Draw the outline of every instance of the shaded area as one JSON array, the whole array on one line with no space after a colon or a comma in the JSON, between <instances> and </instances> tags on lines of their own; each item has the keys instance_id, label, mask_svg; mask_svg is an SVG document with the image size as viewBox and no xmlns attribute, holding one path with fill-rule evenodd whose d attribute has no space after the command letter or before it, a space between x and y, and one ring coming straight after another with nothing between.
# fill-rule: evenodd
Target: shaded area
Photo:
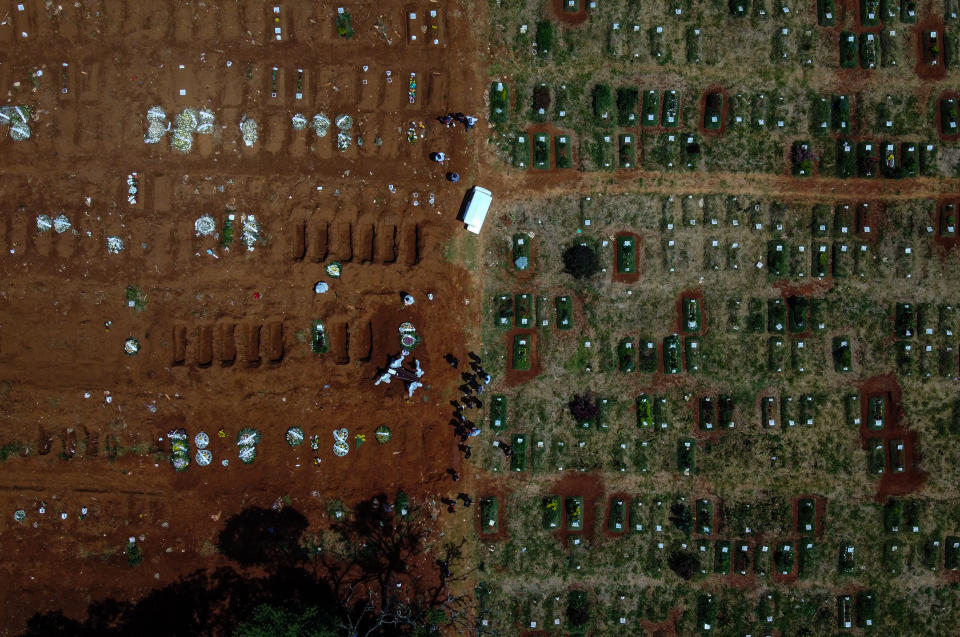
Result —
<instances>
[{"instance_id":1,"label":"shaded area","mask_svg":"<svg viewBox=\"0 0 960 637\"><path fill-rule=\"evenodd\" d=\"M57 611L32 616L24 635L226 635L377 635L432 634L444 627L462 631L467 625L467 598L450 595L447 585L468 575L459 565L462 547L449 544L440 547L424 545L432 531L414 506L405 517L395 516L385 495L364 501L321 536L304 536L309 524L303 515L289 507L276 510L251 507L227 520L219 536L219 550L238 565L193 572L174 583L153 591L137 602L108 599L90 603L85 621L74 620Z\"/></svg>"}]
</instances>

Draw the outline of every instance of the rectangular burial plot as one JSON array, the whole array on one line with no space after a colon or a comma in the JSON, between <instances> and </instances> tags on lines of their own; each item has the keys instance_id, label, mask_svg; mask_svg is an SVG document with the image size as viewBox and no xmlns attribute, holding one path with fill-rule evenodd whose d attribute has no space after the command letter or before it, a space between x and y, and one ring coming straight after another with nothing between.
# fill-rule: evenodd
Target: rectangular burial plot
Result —
<instances>
[{"instance_id":1,"label":"rectangular burial plot","mask_svg":"<svg viewBox=\"0 0 960 637\"><path fill-rule=\"evenodd\" d=\"M548 495L542 500L543 528L546 530L552 530L559 529L562 521L562 504L560 495Z\"/></svg>"},{"instance_id":2,"label":"rectangular burial plot","mask_svg":"<svg viewBox=\"0 0 960 637\"><path fill-rule=\"evenodd\" d=\"M562 330L570 330L573 326L573 305L571 296L558 296L555 300L557 327Z\"/></svg>"},{"instance_id":3,"label":"rectangular burial plot","mask_svg":"<svg viewBox=\"0 0 960 637\"><path fill-rule=\"evenodd\" d=\"M511 455L510 470L516 472L521 472L526 470L529 444L528 441L529 435L521 433L513 435L511 445Z\"/></svg>"},{"instance_id":4,"label":"rectangular burial plot","mask_svg":"<svg viewBox=\"0 0 960 637\"><path fill-rule=\"evenodd\" d=\"M543 133L537 133L533 135L533 164L535 168L542 170L546 170L550 168L550 135Z\"/></svg>"},{"instance_id":5,"label":"rectangular burial plot","mask_svg":"<svg viewBox=\"0 0 960 637\"><path fill-rule=\"evenodd\" d=\"M523 371L529 370L531 366L531 362L532 334L516 334L513 339L512 350L512 367L514 370Z\"/></svg>"},{"instance_id":6,"label":"rectangular burial plot","mask_svg":"<svg viewBox=\"0 0 960 637\"><path fill-rule=\"evenodd\" d=\"M637 238L631 234L624 234L616 236L616 253L617 273L627 275L636 273L637 249Z\"/></svg>"},{"instance_id":7,"label":"rectangular burial plot","mask_svg":"<svg viewBox=\"0 0 960 637\"><path fill-rule=\"evenodd\" d=\"M513 147L513 164L515 168L522 169L527 169L529 165L531 149L530 144L530 136L526 133L522 133L516 137Z\"/></svg>"},{"instance_id":8,"label":"rectangular burial plot","mask_svg":"<svg viewBox=\"0 0 960 637\"><path fill-rule=\"evenodd\" d=\"M514 297L510 295L499 295L494 298L494 325L503 328L510 328L513 322L512 318L514 313Z\"/></svg>"},{"instance_id":9,"label":"rectangular burial plot","mask_svg":"<svg viewBox=\"0 0 960 637\"><path fill-rule=\"evenodd\" d=\"M565 498L564 505L566 521L566 529L569 531L582 531L584 526L584 519L583 498L579 496L569 496Z\"/></svg>"},{"instance_id":10,"label":"rectangular burial plot","mask_svg":"<svg viewBox=\"0 0 960 637\"><path fill-rule=\"evenodd\" d=\"M533 327L533 296L527 293L515 294L515 313L514 317L515 321L515 326L519 328L529 328Z\"/></svg>"},{"instance_id":11,"label":"rectangular burial plot","mask_svg":"<svg viewBox=\"0 0 960 637\"><path fill-rule=\"evenodd\" d=\"M665 374L679 374L682 368L681 363L681 344L679 335L674 334L664 338L663 345L663 369Z\"/></svg>"},{"instance_id":12,"label":"rectangular burial plot","mask_svg":"<svg viewBox=\"0 0 960 637\"><path fill-rule=\"evenodd\" d=\"M658 123L660 115L660 99L659 92L654 90L646 90L643 94L641 122L644 127L655 127Z\"/></svg>"},{"instance_id":13,"label":"rectangular burial plot","mask_svg":"<svg viewBox=\"0 0 960 637\"><path fill-rule=\"evenodd\" d=\"M623 533L626 529L626 504L624 498L612 497L609 503L608 530L614 533Z\"/></svg>"},{"instance_id":14,"label":"rectangular burial plot","mask_svg":"<svg viewBox=\"0 0 960 637\"><path fill-rule=\"evenodd\" d=\"M634 148L634 142L635 136L631 134L621 134L618 138L618 146L619 168L624 169L635 167Z\"/></svg>"},{"instance_id":15,"label":"rectangular burial plot","mask_svg":"<svg viewBox=\"0 0 960 637\"><path fill-rule=\"evenodd\" d=\"M502 395L495 395L491 397L490 406L490 411L489 415L490 419L491 427L495 429L504 429L507 425L507 414L508 400L506 396Z\"/></svg>"},{"instance_id":16,"label":"rectangular burial plot","mask_svg":"<svg viewBox=\"0 0 960 637\"><path fill-rule=\"evenodd\" d=\"M556 168L569 168L573 167L571 146L569 134L561 134L554 137L555 146L556 162Z\"/></svg>"},{"instance_id":17,"label":"rectangular burial plot","mask_svg":"<svg viewBox=\"0 0 960 637\"><path fill-rule=\"evenodd\" d=\"M496 533L499 531L498 508L498 499L494 496L491 496L480 499L480 515L481 529L483 533Z\"/></svg>"}]
</instances>

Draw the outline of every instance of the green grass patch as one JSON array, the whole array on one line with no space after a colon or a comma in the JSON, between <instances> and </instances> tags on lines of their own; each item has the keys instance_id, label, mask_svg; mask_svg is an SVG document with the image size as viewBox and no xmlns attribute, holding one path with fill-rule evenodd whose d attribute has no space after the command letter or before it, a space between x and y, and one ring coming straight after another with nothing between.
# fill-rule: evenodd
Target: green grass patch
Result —
<instances>
[{"instance_id":1,"label":"green grass patch","mask_svg":"<svg viewBox=\"0 0 960 637\"><path fill-rule=\"evenodd\" d=\"M502 395L495 395L491 397L489 412L490 421L492 429L502 429L507 426L508 406L508 400L506 396Z\"/></svg>"},{"instance_id":2,"label":"green grass patch","mask_svg":"<svg viewBox=\"0 0 960 637\"><path fill-rule=\"evenodd\" d=\"M545 170L550 168L550 135L543 133L537 133L533 135L533 165L536 169Z\"/></svg>"},{"instance_id":3,"label":"green grass patch","mask_svg":"<svg viewBox=\"0 0 960 637\"><path fill-rule=\"evenodd\" d=\"M506 122L508 117L509 101L509 89L507 83L500 81L496 81L491 84L490 95L490 121L495 124L502 124Z\"/></svg>"}]
</instances>

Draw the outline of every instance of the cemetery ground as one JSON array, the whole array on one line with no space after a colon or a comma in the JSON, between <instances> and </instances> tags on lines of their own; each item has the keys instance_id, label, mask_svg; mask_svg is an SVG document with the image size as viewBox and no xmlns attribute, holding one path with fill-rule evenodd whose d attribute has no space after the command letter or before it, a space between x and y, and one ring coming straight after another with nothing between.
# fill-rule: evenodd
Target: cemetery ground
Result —
<instances>
[{"instance_id":1,"label":"cemetery ground","mask_svg":"<svg viewBox=\"0 0 960 637\"><path fill-rule=\"evenodd\" d=\"M327 3L84 2L50 6L32 1L4 5L0 75L5 103L30 105L30 138L19 142L3 133L0 235L4 315L0 325L1 502L6 520L0 532L6 586L0 587L1 634L19 634L33 615L56 611L82 621L91 603L132 602L193 572L232 564L217 542L225 523L250 507L299 510L314 537L373 496L393 505L402 492L427 516L449 468L461 463L446 424L459 373L442 360L447 351L464 356L475 307L471 274L443 257L463 192L442 179L449 167L474 176L473 150L483 139L444 129L434 118L447 110L479 111L483 100L469 10L458 3L351 3L352 37L340 34L336 7ZM197 134L188 153L177 151L173 131L154 144L144 144L148 110L158 104L172 120L186 109L209 109L215 116L212 134ZM409 398L401 382L374 387L375 371L400 350L399 325L411 321L422 339L413 352L425 371L425 387ZM290 126L296 113L351 116L350 145L340 151L337 137ZM172 432L185 429L190 466L180 473L171 466ZM260 433L249 465L238 457L238 435L247 427ZM348 456L331 454L331 430L348 428ZM258 121L259 139L247 146L238 126L244 117ZM430 549L410 563L410 571L435 572ZM213 462L203 467L194 436L206 433ZM441 148L456 159L443 168L427 160L427 153ZM301 427L306 437L294 447L284 437L290 427ZM388 426L393 436L381 445L375 431ZM50 230L38 216L63 216ZM416 305L404 307L403 294L414 295ZM325 294L314 293L317 281L329 286ZM410 123L423 122L410 142Z\"/></svg>"},{"instance_id":2,"label":"cemetery ground","mask_svg":"<svg viewBox=\"0 0 960 637\"><path fill-rule=\"evenodd\" d=\"M221 534L251 515L288 525L252 527L254 546L288 527L297 541L279 546L281 556L310 551L307 567L322 571L326 549L352 549L335 529L374 519L388 502L395 520L417 510L424 539L394 578L423 597L437 584L436 560L458 546L449 588L460 605L429 616L429 623L450 634L951 634L960 612L955 589L960 560L958 352L957 233L960 151L956 145L957 7L955 0L846 3L539 0L354 3L152 3L149 9L105 0L52 9L39 2L14 3L0 36L11 52L0 72L10 110L0 187L4 314L0 327L0 504L10 513L0 530L6 577L18 586L0 589L7 634L18 634L36 612L100 619L118 602L155 601L219 567L279 577L273 566L238 558ZM447 424L470 349L494 378L465 415L481 429L464 461ZM413 323L426 386L408 398L401 383L373 386L377 369L399 350L399 324ZM454 218L464 191L442 179L449 169L495 193L481 236L468 235ZM435 115L460 110L482 116L476 130L443 129ZM460 491L475 502L449 515L440 500ZM440 149L452 158L446 166L426 159Z\"/></svg>"}]
</instances>

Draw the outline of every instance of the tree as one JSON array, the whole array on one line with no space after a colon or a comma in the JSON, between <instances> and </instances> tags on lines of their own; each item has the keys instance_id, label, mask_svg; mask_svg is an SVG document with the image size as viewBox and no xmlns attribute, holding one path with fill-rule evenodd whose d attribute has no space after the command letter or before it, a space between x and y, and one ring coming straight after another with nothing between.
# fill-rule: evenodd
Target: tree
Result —
<instances>
[{"instance_id":1,"label":"tree","mask_svg":"<svg viewBox=\"0 0 960 637\"><path fill-rule=\"evenodd\" d=\"M239 625L233 633L233 637L337 637L338 633L334 619L321 613L320 609L314 606L295 611L287 608L268 604L261 604L255 608L250 619Z\"/></svg>"},{"instance_id":2,"label":"tree","mask_svg":"<svg viewBox=\"0 0 960 637\"><path fill-rule=\"evenodd\" d=\"M588 392L583 395L575 395L569 404L570 410L575 419L579 422L589 421L596 417L598 410L597 405L592 393Z\"/></svg>"},{"instance_id":3,"label":"tree","mask_svg":"<svg viewBox=\"0 0 960 637\"><path fill-rule=\"evenodd\" d=\"M584 243L579 243L570 247L563 253L564 271L578 279L583 279L591 276L600 271L600 264L599 257L594 249Z\"/></svg>"},{"instance_id":4,"label":"tree","mask_svg":"<svg viewBox=\"0 0 960 637\"><path fill-rule=\"evenodd\" d=\"M700 564L698 557L695 553L688 551L673 551L668 558L668 566L680 577L685 580L689 580L698 571Z\"/></svg>"}]
</instances>

